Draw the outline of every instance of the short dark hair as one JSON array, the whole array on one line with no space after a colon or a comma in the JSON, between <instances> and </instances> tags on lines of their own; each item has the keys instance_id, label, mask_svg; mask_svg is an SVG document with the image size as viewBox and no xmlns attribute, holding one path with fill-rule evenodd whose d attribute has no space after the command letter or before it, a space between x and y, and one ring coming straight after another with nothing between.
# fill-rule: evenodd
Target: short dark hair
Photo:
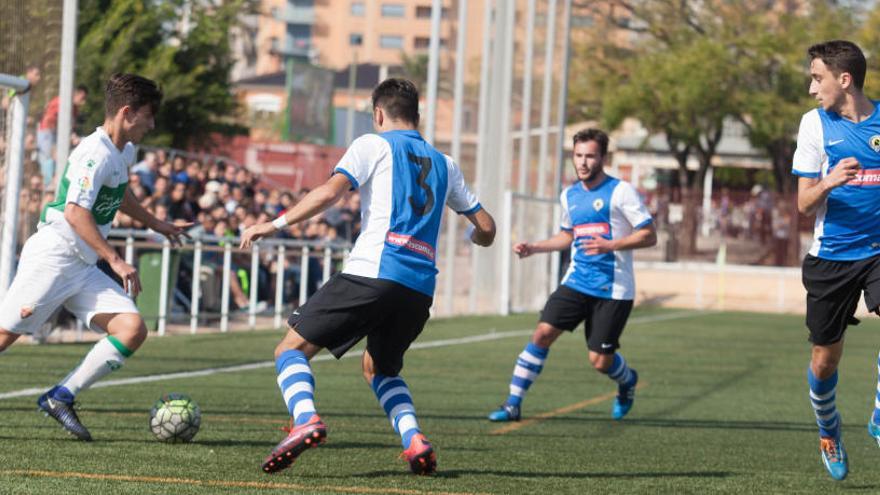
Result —
<instances>
[{"instance_id":1,"label":"short dark hair","mask_svg":"<svg viewBox=\"0 0 880 495\"><path fill-rule=\"evenodd\" d=\"M373 90L372 97L373 109L381 107L390 119L403 120L417 126L420 118L419 111L419 93L414 83L408 80L399 78L389 78L382 82Z\"/></svg>"},{"instance_id":2,"label":"short dark hair","mask_svg":"<svg viewBox=\"0 0 880 495\"><path fill-rule=\"evenodd\" d=\"M576 145L581 142L595 141L599 146L601 155L604 156L607 154L609 139L608 135L604 132L598 129L593 128L589 128L578 131L573 137L573 145Z\"/></svg>"},{"instance_id":3,"label":"short dark hair","mask_svg":"<svg viewBox=\"0 0 880 495\"><path fill-rule=\"evenodd\" d=\"M88 95L89 93L88 87L80 83L75 89L75 91L83 92L84 94Z\"/></svg>"},{"instance_id":4,"label":"short dark hair","mask_svg":"<svg viewBox=\"0 0 880 495\"><path fill-rule=\"evenodd\" d=\"M156 82L138 75L117 73L110 77L105 87L105 114L113 117L123 106L129 106L136 111L145 106L149 106L154 116L157 114L163 95Z\"/></svg>"},{"instance_id":5,"label":"short dark hair","mask_svg":"<svg viewBox=\"0 0 880 495\"><path fill-rule=\"evenodd\" d=\"M867 66L865 57L862 51L855 43L844 40L834 40L812 45L808 50L811 61L818 58L837 76L844 72L848 73L852 76L854 84L859 90L863 89Z\"/></svg>"}]
</instances>

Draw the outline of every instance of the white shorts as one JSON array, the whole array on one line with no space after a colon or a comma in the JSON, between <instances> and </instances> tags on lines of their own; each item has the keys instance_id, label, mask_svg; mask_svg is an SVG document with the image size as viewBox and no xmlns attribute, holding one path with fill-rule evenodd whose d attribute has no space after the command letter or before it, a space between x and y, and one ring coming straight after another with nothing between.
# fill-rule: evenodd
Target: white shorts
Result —
<instances>
[{"instance_id":1,"label":"white shorts","mask_svg":"<svg viewBox=\"0 0 880 495\"><path fill-rule=\"evenodd\" d=\"M28 239L24 246L16 275L0 307L0 328L19 334L31 334L38 330L54 312L62 305L82 321L91 327L91 320L96 314L138 313L137 307L116 282L94 265L82 261L64 239L49 229L43 228Z\"/></svg>"}]
</instances>

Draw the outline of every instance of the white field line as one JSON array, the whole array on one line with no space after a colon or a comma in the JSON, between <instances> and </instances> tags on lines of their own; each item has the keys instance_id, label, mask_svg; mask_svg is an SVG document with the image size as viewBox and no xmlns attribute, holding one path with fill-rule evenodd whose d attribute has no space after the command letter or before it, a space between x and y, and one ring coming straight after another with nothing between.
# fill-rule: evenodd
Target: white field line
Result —
<instances>
[{"instance_id":1,"label":"white field line","mask_svg":"<svg viewBox=\"0 0 880 495\"><path fill-rule=\"evenodd\" d=\"M183 378L208 376L220 373L229 373L274 367L274 360L254 363L180 372L140 376L102 381L95 384L90 388L98 388L145 383ZM530 335L535 330L528 329L500 332L491 331L487 333L468 337L417 342L410 346L411 350L451 346L497 340L512 337ZM633 318L627 324L637 324L699 316L711 314L708 312L687 311ZM4 393L0 393L0 400L38 395L46 391L46 387L23 389ZM312 362L330 360L334 358L330 353L317 356L311 359ZM360 357L360 353L353 349L342 358Z\"/></svg>"}]
</instances>

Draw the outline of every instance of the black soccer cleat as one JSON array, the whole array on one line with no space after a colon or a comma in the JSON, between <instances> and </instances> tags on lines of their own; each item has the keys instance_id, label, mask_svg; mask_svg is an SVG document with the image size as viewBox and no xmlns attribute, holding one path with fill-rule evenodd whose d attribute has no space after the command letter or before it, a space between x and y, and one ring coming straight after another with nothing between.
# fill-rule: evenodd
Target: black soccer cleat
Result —
<instances>
[{"instance_id":1,"label":"black soccer cleat","mask_svg":"<svg viewBox=\"0 0 880 495\"><path fill-rule=\"evenodd\" d=\"M48 392L40 396L37 401L38 408L47 416L51 417L60 423L64 430L80 440L88 442L92 442L92 437L90 433L80 421L74 409L73 404L61 401L51 398Z\"/></svg>"}]
</instances>

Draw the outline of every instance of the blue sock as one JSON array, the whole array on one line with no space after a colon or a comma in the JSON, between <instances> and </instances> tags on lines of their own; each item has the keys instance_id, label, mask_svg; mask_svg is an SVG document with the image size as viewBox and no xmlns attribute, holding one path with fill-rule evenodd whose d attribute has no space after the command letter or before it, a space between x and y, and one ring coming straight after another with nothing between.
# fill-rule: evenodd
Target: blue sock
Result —
<instances>
[{"instance_id":1,"label":"blue sock","mask_svg":"<svg viewBox=\"0 0 880 495\"><path fill-rule=\"evenodd\" d=\"M411 438L420 431L410 393L406 384L400 376L392 377L376 374L372 382L372 388L381 406L386 413L395 431L400 435L402 444L404 449L409 448Z\"/></svg>"},{"instance_id":2,"label":"blue sock","mask_svg":"<svg viewBox=\"0 0 880 495\"><path fill-rule=\"evenodd\" d=\"M531 385L541 372L545 361L549 352L549 348L543 348L529 342L517 359L509 387L509 395L506 401L507 405L520 406L525 395Z\"/></svg>"},{"instance_id":3,"label":"blue sock","mask_svg":"<svg viewBox=\"0 0 880 495\"><path fill-rule=\"evenodd\" d=\"M880 356L878 356L878 383L875 398L875 408L872 417L872 422L876 424L880 424Z\"/></svg>"},{"instance_id":4,"label":"blue sock","mask_svg":"<svg viewBox=\"0 0 880 495\"><path fill-rule=\"evenodd\" d=\"M49 390L48 394L52 399L69 404L73 402L75 398L73 394L65 387L61 386L56 386Z\"/></svg>"},{"instance_id":5,"label":"blue sock","mask_svg":"<svg viewBox=\"0 0 880 495\"><path fill-rule=\"evenodd\" d=\"M821 437L839 438L840 432L840 415L836 408L836 387L838 380L838 375L837 371L827 379L821 380L815 377L810 367L808 367L808 381L810 389L809 395L816 418L819 429L819 433Z\"/></svg>"},{"instance_id":6,"label":"blue sock","mask_svg":"<svg viewBox=\"0 0 880 495\"><path fill-rule=\"evenodd\" d=\"M276 359L277 382L294 423L297 426L307 423L316 413L314 402L314 380L308 360L303 352L296 350L287 350Z\"/></svg>"},{"instance_id":7,"label":"blue sock","mask_svg":"<svg viewBox=\"0 0 880 495\"><path fill-rule=\"evenodd\" d=\"M630 387L634 385L636 376L628 365L622 355L615 352L611 366L607 369L607 374L609 378L615 381L620 385L626 387Z\"/></svg>"}]
</instances>

